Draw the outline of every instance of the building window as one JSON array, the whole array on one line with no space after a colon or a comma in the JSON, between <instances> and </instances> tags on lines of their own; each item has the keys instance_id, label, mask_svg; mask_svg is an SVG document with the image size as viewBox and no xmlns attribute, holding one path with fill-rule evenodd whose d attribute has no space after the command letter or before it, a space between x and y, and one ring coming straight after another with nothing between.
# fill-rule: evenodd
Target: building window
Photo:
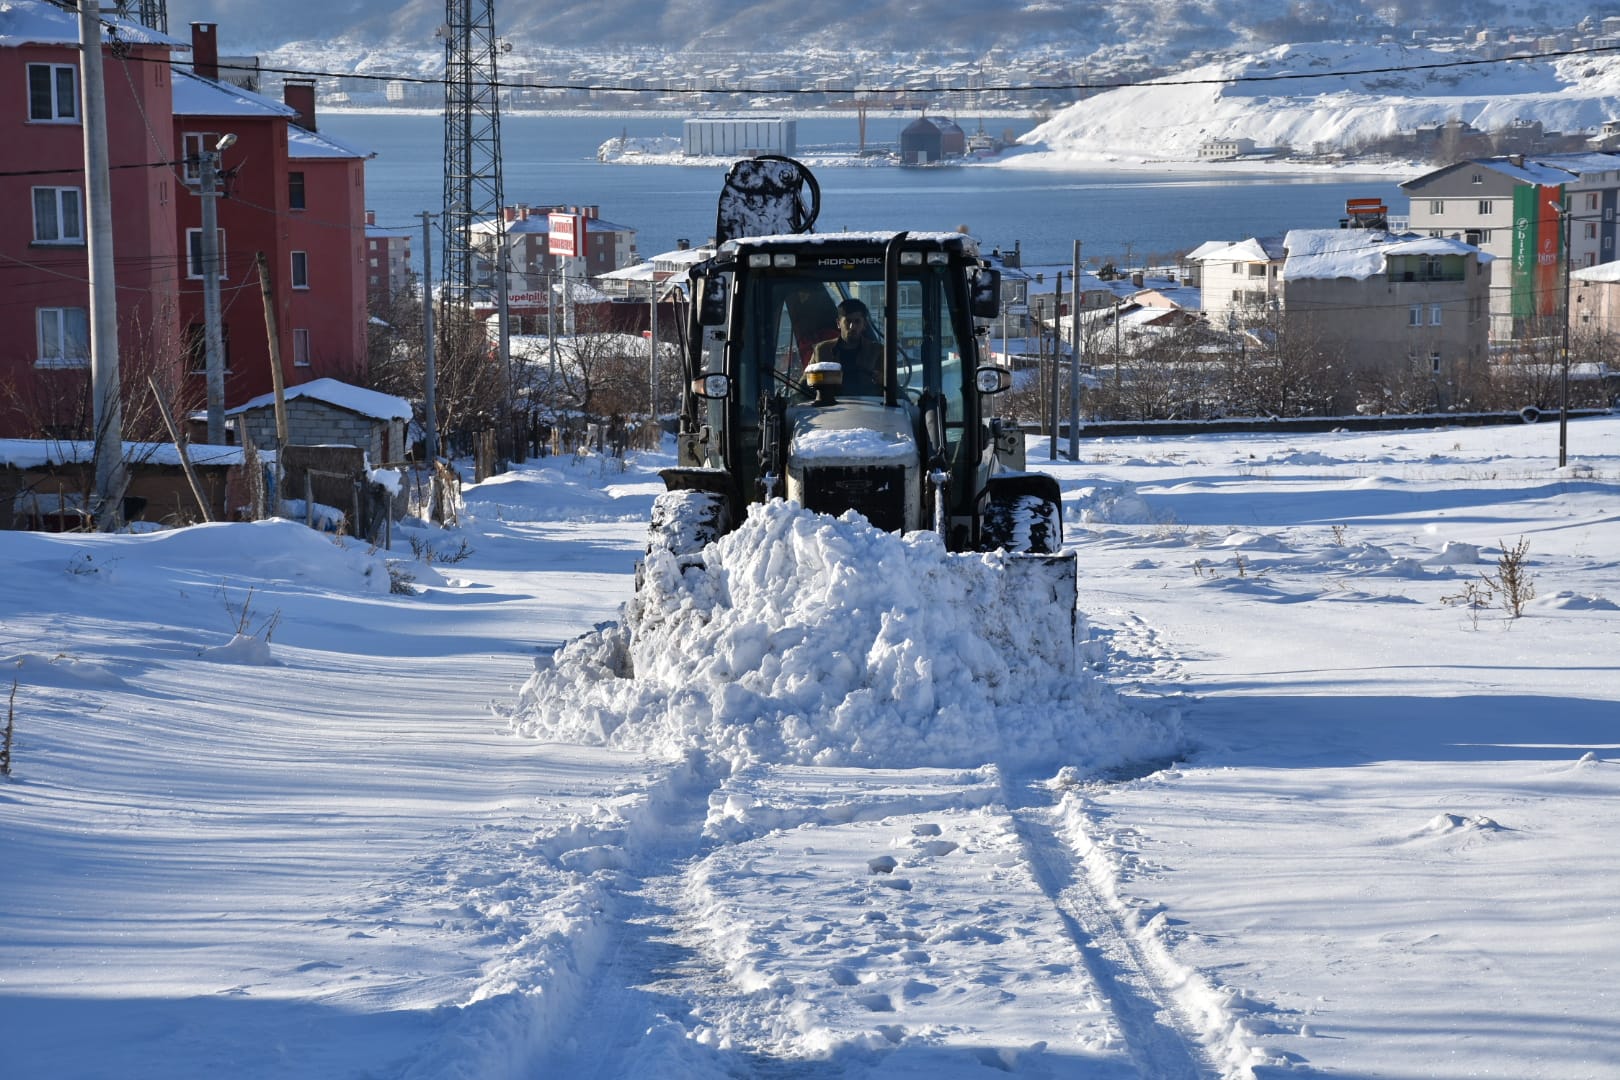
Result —
<instances>
[{"instance_id":1,"label":"building window","mask_svg":"<svg viewBox=\"0 0 1620 1080\"><path fill-rule=\"evenodd\" d=\"M1588 193L1585 197L1585 210L1592 211L1599 209L1599 204L1600 196L1596 193Z\"/></svg>"},{"instance_id":2,"label":"building window","mask_svg":"<svg viewBox=\"0 0 1620 1080\"><path fill-rule=\"evenodd\" d=\"M1437 303L1430 305L1430 325L1434 326L1438 326L1442 325L1442 305Z\"/></svg>"},{"instance_id":3,"label":"building window","mask_svg":"<svg viewBox=\"0 0 1620 1080\"><path fill-rule=\"evenodd\" d=\"M186 229L187 245L187 277L191 279L202 279L203 273L202 229L198 228ZM217 277L223 280L226 276L226 253L225 233L224 229L217 229L216 234Z\"/></svg>"},{"instance_id":4,"label":"building window","mask_svg":"<svg viewBox=\"0 0 1620 1080\"><path fill-rule=\"evenodd\" d=\"M29 120L39 122L77 122L79 115L77 104L77 73L75 65L67 65L38 63L27 65L29 93Z\"/></svg>"},{"instance_id":5,"label":"building window","mask_svg":"<svg viewBox=\"0 0 1620 1080\"><path fill-rule=\"evenodd\" d=\"M34 242L46 244L84 244L82 192L76 187L37 187L32 189L34 224Z\"/></svg>"},{"instance_id":6,"label":"building window","mask_svg":"<svg viewBox=\"0 0 1620 1080\"><path fill-rule=\"evenodd\" d=\"M48 368L88 366L90 358L90 341L88 308L41 308L37 310L38 352L37 366Z\"/></svg>"},{"instance_id":7,"label":"building window","mask_svg":"<svg viewBox=\"0 0 1620 1080\"><path fill-rule=\"evenodd\" d=\"M216 145L219 139L218 133L208 132L184 132L182 136L182 180L189 185L200 185L202 155Z\"/></svg>"},{"instance_id":8,"label":"building window","mask_svg":"<svg viewBox=\"0 0 1620 1080\"><path fill-rule=\"evenodd\" d=\"M1493 211L1493 201L1488 199L1482 199L1478 201L1478 214L1482 216L1490 215Z\"/></svg>"},{"instance_id":9,"label":"building window","mask_svg":"<svg viewBox=\"0 0 1620 1080\"><path fill-rule=\"evenodd\" d=\"M1596 239L1598 235L1598 225L1594 222L1583 223L1583 234L1585 239Z\"/></svg>"},{"instance_id":10,"label":"building window","mask_svg":"<svg viewBox=\"0 0 1620 1080\"><path fill-rule=\"evenodd\" d=\"M1434 199L1430 201L1429 208L1431 214L1438 216L1443 214L1444 200L1438 199Z\"/></svg>"},{"instance_id":11,"label":"building window","mask_svg":"<svg viewBox=\"0 0 1620 1080\"><path fill-rule=\"evenodd\" d=\"M311 365L311 354L310 333L308 329L299 328L293 330L294 358L295 367L307 367Z\"/></svg>"},{"instance_id":12,"label":"building window","mask_svg":"<svg viewBox=\"0 0 1620 1080\"><path fill-rule=\"evenodd\" d=\"M1430 361L1431 373L1438 375L1441 371L1441 356L1440 352L1436 351L1430 353L1429 360Z\"/></svg>"},{"instance_id":13,"label":"building window","mask_svg":"<svg viewBox=\"0 0 1620 1080\"><path fill-rule=\"evenodd\" d=\"M307 252L301 251L291 251L291 286L295 289L308 289L309 285Z\"/></svg>"},{"instance_id":14,"label":"building window","mask_svg":"<svg viewBox=\"0 0 1620 1080\"><path fill-rule=\"evenodd\" d=\"M301 210L306 208L305 174L301 171L296 171L288 173L288 204L291 209Z\"/></svg>"},{"instance_id":15,"label":"building window","mask_svg":"<svg viewBox=\"0 0 1620 1080\"><path fill-rule=\"evenodd\" d=\"M1484 178L1482 173L1474 173L1471 177L1471 183L1477 185L1483 184Z\"/></svg>"},{"instance_id":16,"label":"building window","mask_svg":"<svg viewBox=\"0 0 1620 1080\"><path fill-rule=\"evenodd\" d=\"M1411 305L1409 312L1409 325L1414 327L1421 326L1423 321L1423 309L1422 305Z\"/></svg>"}]
</instances>

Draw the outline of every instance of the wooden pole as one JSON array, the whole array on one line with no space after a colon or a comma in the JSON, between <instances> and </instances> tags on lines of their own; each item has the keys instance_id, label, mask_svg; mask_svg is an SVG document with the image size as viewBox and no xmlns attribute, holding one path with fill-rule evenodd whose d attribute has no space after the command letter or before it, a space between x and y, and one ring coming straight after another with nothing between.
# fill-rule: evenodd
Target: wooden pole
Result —
<instances>
[{"instance_id":1,"label":"wooden pole","mask_svg":"<svg viewBox=\"0 0 1620 1080\"><path fill-rule=\"evenodd\" d=\"M289 440L286 411L284 379L279 340L279 330L272 284L267 258L263 251L257 251L256 258L262 292L274 397L274 412L278 445L278 464L282 450Z\"/></svg>"},{"instance_id":2,"label":"wooden pole","mask_svg":"<svg viewBox=\"0 0 1620 1080\"><path fill-rule=\"evenodd\" d=\"M183 472L187 479L204 521L209 522L215 521L209 504L203 493L199 480L190 461L186 441L176 425L167 403L154 379L149 375L147 380L162 418L176 447Z\"/></svg>"}]
</instances>

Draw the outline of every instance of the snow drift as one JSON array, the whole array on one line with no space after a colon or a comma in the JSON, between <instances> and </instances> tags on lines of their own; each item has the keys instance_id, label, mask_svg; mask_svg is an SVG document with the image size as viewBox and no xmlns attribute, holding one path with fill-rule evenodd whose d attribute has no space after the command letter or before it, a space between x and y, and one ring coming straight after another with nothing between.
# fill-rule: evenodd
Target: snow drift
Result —
<instances>
[{"instance_id":1,"label":"snow drift","mask_svg":"<svg viewBox=\"0 0 1620 1080\"><path fill-rule=\"evenodd\" d=\"M739 765L757 761L828 765L972 767L991 760L1014 767L1066 763L1096 768L1172 754L1177 746L1178 718L1144 715L1089 677L1071 633L1072 612L1033 601L1002 554L949 554L936 534L889 535L852 513L836 520L783 502L754 507L744 525L705 549L702 565L684 567L663 551L648 556L643 587L617 623L607 624L540 660L520 695L513 723L519 732L544 739L648 751L673 757L694 748L716 753Z\"/></svg>"}]
</instances>

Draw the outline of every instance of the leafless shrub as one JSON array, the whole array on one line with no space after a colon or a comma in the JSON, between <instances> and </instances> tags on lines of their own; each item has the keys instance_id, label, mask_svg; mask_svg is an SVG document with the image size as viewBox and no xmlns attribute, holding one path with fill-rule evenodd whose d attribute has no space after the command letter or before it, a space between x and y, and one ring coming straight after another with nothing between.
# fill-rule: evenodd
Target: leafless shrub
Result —
<instances>
[{"instance_id":1,"label":"leafless shrub","mask_svg":"<svg viewBox=\"0 0 1620 1080\"><path fill-rule=\"evenodd\" d=\"M1527 567L1528 540L1522 536L1516 545L1510 548L1503 542L1503 551L1497 562L1497 573L1485 579L1498 592L1503 607L1511 619L1517 619L1522 615L1526 606L1536 595L1533 579Z\"/></svg>"}]
</instances>

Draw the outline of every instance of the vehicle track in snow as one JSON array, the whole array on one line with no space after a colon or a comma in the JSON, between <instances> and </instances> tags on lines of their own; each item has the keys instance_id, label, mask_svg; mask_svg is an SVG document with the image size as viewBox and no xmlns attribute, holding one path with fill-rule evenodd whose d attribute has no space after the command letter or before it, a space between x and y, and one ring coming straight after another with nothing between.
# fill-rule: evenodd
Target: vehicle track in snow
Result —
<instances>
[{"instance_id":1,"label":"vehicle track in snow","mask_svg":"<svg viewBox=\"0 0 1620 1080\"><path fill-rule=\"evenodd\" d=\"M1198 1026L1177 1004L1172 985L1181 976L1164 971L1149 958L1134 932L1087 878L1082 854L1062 836L1056 805L1040 785L1008 779L1003 784L1007 808L1015 824L1032 873L1060 915L1093 980L1104 993L1125 1038L1130 1056L1144 1080L1207 1080L1224 1075L1205 1049Z\"/></svg>"}]
</instances>

